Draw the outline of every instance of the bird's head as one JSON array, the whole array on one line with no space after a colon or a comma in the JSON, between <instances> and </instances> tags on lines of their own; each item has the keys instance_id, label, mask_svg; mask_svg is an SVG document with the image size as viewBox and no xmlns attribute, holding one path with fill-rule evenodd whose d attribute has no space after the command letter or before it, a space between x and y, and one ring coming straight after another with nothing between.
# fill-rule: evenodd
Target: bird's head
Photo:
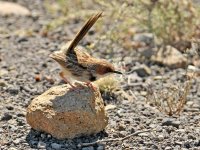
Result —
<instances>
[{"instance_id":1,"label":"bird's head","mask_svg":"<svg viewBox=\"0 0 200 150\"><path fill-rule=\"evenodd\" d=\"M65 61L66 57L65 54L61 51L55 51L55 52L49 55L49 57L53 59L57 62L62 66L65 66L65 63L66 59Z\"/></svg>"},{"instance_id":2,"label":"bird's head","mask_svg":"<svg viewBox=\"0 0 200 150\"><path fill-rule=\"evenodd\" d=\"M123 74L119 71L115 70L114 66L111 64L105 61L105 62L100 63L96 66L96 70L97 76L99 78L115 73L113 74Z\"/></svg>"}]
</instances>

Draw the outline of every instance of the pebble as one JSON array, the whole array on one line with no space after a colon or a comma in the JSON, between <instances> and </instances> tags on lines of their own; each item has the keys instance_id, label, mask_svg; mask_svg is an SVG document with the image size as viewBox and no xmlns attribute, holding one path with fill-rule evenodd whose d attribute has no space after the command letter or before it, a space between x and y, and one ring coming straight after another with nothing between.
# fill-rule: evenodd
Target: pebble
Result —
<instances>
[{"instance_id":1,"label":"pebble","mask_svg":"<svg viewBox=\"0 0 200 150\"><path fill-rule=\"evenodd\" d=\"M1 118L2 121L7 121L11 119L12 119L12 115L8 113L5 112Z\"/></svg>"},{"instance_id":2,"label":"pebble","mask_svg":"<svg viewBox=\"0 0 200 150\"><path fill-rule=\"evenodd\" d=\"M126 111L123 109L119 109L117 112L117 116L120 117L122 117L124 112Z\"/></svg>"},{"instance_id":3,"label":"pebble","mask_svg":"<svg viewBox=\"0 0 200 150\"><path fill-rule=\"evenodd\" d=\"M175 131L180 132L185 133L185 129L179 129Z\"/></svg>"},{"instance_id":4,"label":"pebble","mask_svg":"<svg viewBox=\"0 0 200 150\"><path fill-rule=\"evenodd\" d=\"M175 141L175 144L178 145L182 145L184 143L180 141Z\"/></svg>"},{"instance_id":5,"label":"pebble","mask_svg":"<svg viewBox=\"0 0 200 150\"><path fill-rule=\"evenodd\" d=\"M161 134L160 135L159 133L158 138L161 142L164 138L165 137Z\"/></svg>"},{"instance_id":6,"label":"pebble","mask_svg":"<svg viewBox=\"0 0 200 150\"><path fill-rule=\"evenodd\" d=\"M4 69L1 69L0 72L0 76L3 76L8 74L8 71ZM3 81L1 84L4 85L5 85Z\"/></svg>"},{"instance_id":7,"label":"pebble","mask_svg":"<svg viewBox=\"0 0 200 150\"><path fill-rule=\"evenodd\" d=\"M6 81L2 80L0 80L0 87L4 87L8 85L7 84Z\"/></svg>"},{"instance_id":8,"label":"pebble","mask_svg":"<svg viewBox=\"0 0 200 150\"><path fill-rule=\"evenodd\" d=\"M146 77L150 75L151 73L151 69L145 65L142 65L137 68L133 70L138 74L138 76L142 77Z\"/></svg>"},{"instance_id":9,"label":"pebble","mask_svg":"<svg viewBox=\"0 0 200 150\"><path fill-rule=\"evenodd\" d=\"M16 148L12 147L11 147L7 150L18 150Z\"/></svg>"},{"instance_id":10,"label":"pebble","mask_svg":"<svg viewBox=\"0 0 200 150\"><path fill-rule=\"evenodd\" d=\"M18 94L19 90L19 88L15 86L12 86L8 88L8 91L12 94Z\"/></svg>"},{"instance_id":11,"label":"pebble","mask_svg":"<svg viewBox=\"0 0 200 150\"><path fill-rule=\"evenodd\" d=\"M119 131L124 131L126 129L126 125L122 124L120 124L118 128Z\"/></svg>"},{"instance_id":12,"label":"pebble","mask_svg":"<svg viewBox=\"0 0 200 150\"><path fill-rule=\"evenodd\" d=\"M37 148L40 149L45 149L46 147L46 143L45 143L41 141L39 141L37 145Z\"/></svg>"},{"instance_id":13,"label":"pebble","mask_svg":"<svg viewBox=\"0 0 200 150\"><path fill-rule=\"evenodd\" d=\"M38 143L38 141L32 140L30 140L30 145L32 146L36 146Z\"/></svg>"},{"instance_id":14,"label":"pebble","mask_svg":"<svg viewBox=\"0 0 200 150\"><path fill-rule=\"evenodd\" d=\"M47 136L47 138L51 138L52 137L49 133Z\"/></svg>"},{"instance_id":15,"label":"pebble","mask_svg":"<svg viewBox=\"0 0 200 150\"><path fill-rule=\"evenodd\" d=\"M19 144L20 143L20 139L17 139L12 142L15 144Z\"/></svg>"},{"instance_id":16,"label":"pebble","mask_svg":"<svg viewBox=\"0 0 200 150\"><path fill-rule=\"evenodd\" d=\"M23 37L19 37L17 40L18 43L24 42L28 41L27 37L25 37L21 36Z\"/></svg>"},{"instance_id":17,"label":"pebble","mask_svg":"<svg viewBox=\"0 0 200 150\"><path fill-rule=\"evenodd\" d=\"M97 150L104 150L104 146L100 145L97 147Z\"/></svg>"},{"instance_id":18,"label":"pebble","mask_svg":"<svg viewBox=\"0 0 200 150\"><path fill-rule=\"evenodd\" d=\"M173 149L169 146L165 147L165 150L171 150Z\"/></svg>"},{"instance_id":19,"label":"pebble","mask_svg":"<svg viewBox=\"0 0 200 150\"><path fill-rule=\"evenodd\" d=\"M94 150L94 147L92 146L88 146L90 147L85 147L81 149L83 150Z\"/></svg>"},{"instance_id":20,"label":"pebble","mask_svg":"<svg viewBox=\"0 0 200 150\"><path fill-rule=\"evenodd\" d=\"M150 135L147 133L141 133L137 135L144 137L148 137Z\"/></svg>"},{"instance_id":21,"label":"pebble","mask_svg":"<svg viewBox=\"0 0 200 150\"><path fill-rule=\"evenodd\" d=\"M10 106L6 106L7 110L13 110L14 108L15 107L8 105Z\"/></svg>"},{"instance_id":22,"label":"pebble","mask_svg":"<svg viewBox=\"0 0 200 150\"><path fill-rule=\"evenodd\" d=\"M181 123L180 121L176 121L168 118L166 119L167 118L163 119L162 126L172 126L178 128Z\"/></svg>"},{"instance_id":23,"label":"pebble","mask_svg":"<svg viewBox=\"0 0 200 150\"><path fill-rule=\"evenodd\" d=\"M58 150L61 148L61 145L56 143L52 143L51 146L53 149Z\"/></svg>"},{"instance_id":24,"label":"pebble","mask_svg":"<svg viewBox=\"0 0 200 150\"><path fill-rule=\"evenodd\" d=\"M139 34L135 34L134 39L134 41L143 42L147 44L152 44L154 39L154 37L152 33L137 33Z\"/></svg>"},{"instance_id":25,"label":"pebble","mask_svg":"<svg viewBox=\"0 0 200 150\"><path fill-rule=\"evenodd\" d=\"M41 138L43 139L47 137L46 136L45 134L41 134Z\"/></svg>"},{"instance_id":26,"label":"pebble","mask_svg":"<svg viewBox=\"0 0 200 150\"><path fill-rule=\"evenodd\" d=\"M125 131L120 131L119 133L119 137L123 137L122 138L126 136L127 136L127 132Z\"/></svg>"},{"instance_id":27,"label":"pebble","mask_svg":"<svg viewBox=\"0 0 200 150\"><path fill-rule=\"evenodd\" d=\"M116 105L110 104L109 104L105 106L105 110L111 110L116 108Z\"/></svg>"}]
</instances>

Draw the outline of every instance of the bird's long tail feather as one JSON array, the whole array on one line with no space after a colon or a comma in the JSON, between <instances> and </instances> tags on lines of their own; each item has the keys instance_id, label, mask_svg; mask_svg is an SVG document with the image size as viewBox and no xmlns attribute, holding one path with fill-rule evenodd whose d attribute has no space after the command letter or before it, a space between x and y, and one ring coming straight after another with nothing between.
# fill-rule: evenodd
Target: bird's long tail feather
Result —
<instances>
[{"instance_id":1,"label":"bird's long tail feather","mask_svg":"<svg viewBox=\"0 0 200 150\"><path fill-rule=\"evenodd\" d=\"M80 41L86 34L89 30L94 24L98 19L100 16L101 18L102 12L100 12L90 18L84 25L82 28L77 34L69 46L67 52L66 50L66 55L72 53L73 53L75 47L77 46Z\"/></svg>"}]
</instances>

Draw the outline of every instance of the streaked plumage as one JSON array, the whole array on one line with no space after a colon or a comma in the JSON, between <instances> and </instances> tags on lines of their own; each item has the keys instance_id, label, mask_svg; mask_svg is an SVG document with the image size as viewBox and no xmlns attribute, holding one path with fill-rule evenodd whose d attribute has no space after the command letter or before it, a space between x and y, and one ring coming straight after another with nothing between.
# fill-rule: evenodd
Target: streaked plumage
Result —
<instances>
[{"instance_id":1,"label":"streaked plumage","mask_svg":"<svg viewBox=\"0 0 200 150\"><path fill-rule=\"evenodd\" d=\"M52 58L60 64L62 68L63 74L62 72L62 77L69 77L79 81L85 82L89 82L94 81L104 76L112 73L116 73L121 74L120 72L116 71L113 65L107 61L103 59L98 59L93 57L87 53L77 48L76 47L81 39L83 38L88 31L98 19L102 14L103 13L97 13L97 14L91 17L77 34L74 39L67 48L65 48L50 55L51 59Z\"/></svg>"}]
</instances>

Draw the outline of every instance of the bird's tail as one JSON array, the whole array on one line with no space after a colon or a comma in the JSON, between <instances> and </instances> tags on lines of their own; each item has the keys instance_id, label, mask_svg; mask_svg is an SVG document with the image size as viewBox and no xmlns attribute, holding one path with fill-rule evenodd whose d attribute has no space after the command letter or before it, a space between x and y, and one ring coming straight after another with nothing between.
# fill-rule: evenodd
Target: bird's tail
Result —
<instances>
[{"instance_id":1,"label":"bird's tail","mask_svg":"<svg viewBox=\"0 0 200 150\"><path fill-rule=\"evenodd\" d=\"M90 18L84 25L81 29L77 34L73 40L72 41L68 48L67 52L66 50L66 55L74 52L74 48L78 45L79 42L85 35L94 24L98 19L100 16L101 18L102 12L100 12Z\"/></svg>"}]
</instances>

